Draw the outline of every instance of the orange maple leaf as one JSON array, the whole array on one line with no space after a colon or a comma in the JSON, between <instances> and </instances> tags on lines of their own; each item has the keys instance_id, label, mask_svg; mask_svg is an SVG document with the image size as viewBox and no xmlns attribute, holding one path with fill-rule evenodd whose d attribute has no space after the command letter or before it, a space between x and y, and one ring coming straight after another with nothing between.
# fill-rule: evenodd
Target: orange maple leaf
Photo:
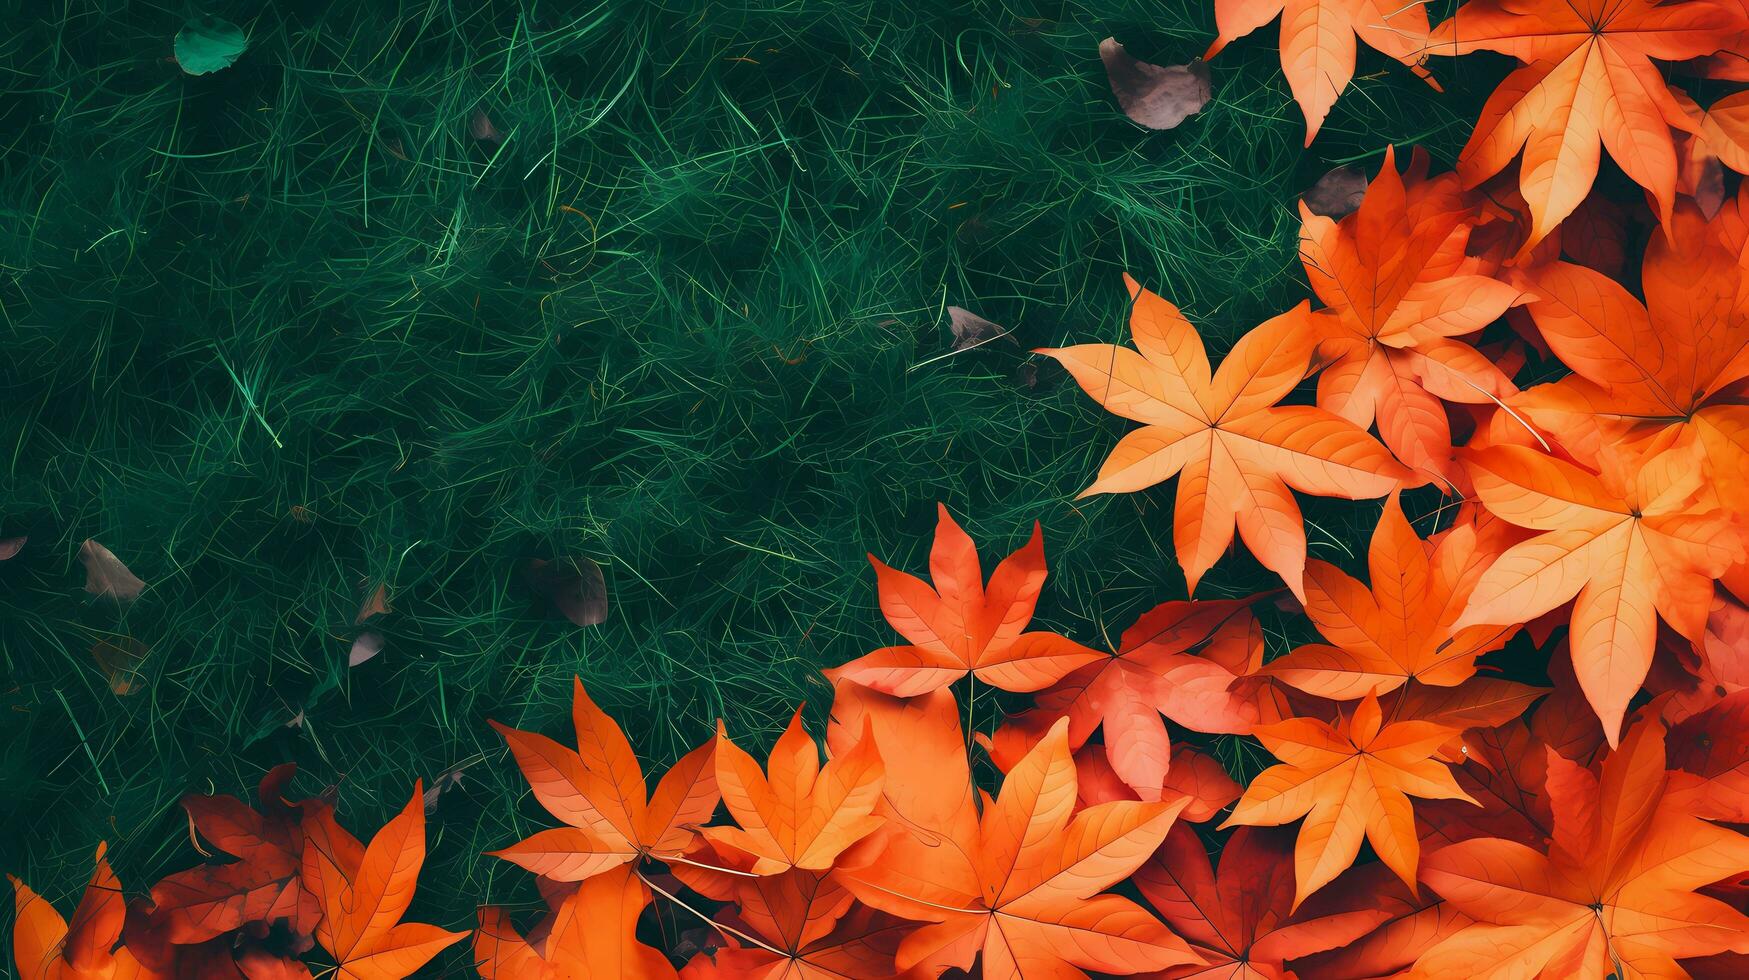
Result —
<instances>
[{"instance_id":1,"label":"orange maple leaf","mask_svg":"<svg viewBox=\"0 0 1749 980\"><path fill-rule=\"evenodd\" d=\"M1670 430L1693 430L1694 445L1727 493L1740 493L1749 487L1749 401L1743 388L1749 380L1749 312L1744 305L1745 276L1737 250L1728 246L1724 224L1711 225L1687 204L1673 214L1671 241L1656 236L1648 245L1640 277L1647 302L1643 304L1617 282L1589 268L1558 261L1539 266L1524 276L1536 298L1526 308L1549 347L1574 374L1527 390L1510 404L1558 436L1563 446L1581 458L1594 458L1600 443L1618 440L1639 446Z\"/></svg>"},{"instance_id":2,"label":"orange maple leaf","mask_svg":"<svg viewBox=\"0 0 1749 980\"><path fill-rule=\"evenodd\" d=\"M1467 451L1464 457L1483 505L1501 519L1542 533L1508 549L1483 572L1456 627L1527 622L1576 597L1568 636L1575 674L1611 745L1615 744L1627 705L1643 683L1651 663L1659 614L1682 635L1698 641L1704 629L1714 590L1713 579L1745 554L1737 526L1723 513L1694 505L1704 480L1689 451L1654 447L1642 458L1606 453L1601 475L1521 446L1497 446Z\"/></svg>"},{"instance_id":3,"label":"orange maple leaf","mask_svg":"<svg viewBox=\"0 0 1749 980\"><path fill-rule=\"evenodd\" d=\"M258 792L260 813L232 796L187 796L181 801L192 825L206 839L236 861L201 866L167 876L152 887L149 917L153 931L162 930L163 941L175 944L198 944L249 924L288 920L294 932L308 937L320 912L300 882L302 836L298 829L304 806L287 803L281 796L296 770L290 763L275 767L262 777Z\"/></svg>"},{"instance_id":4,"label":"orange maple leaf","mask_svg":"<svg viewBox=\"0 0 1749 980\"><path fill-rule=\"evenodd\" d=\"M1422 863L1421 879L1474 922L1421 955L1411 976L1420 980L1458 976L1486 980L1537 977L1686 977L1674 960L1728 951L1749 952L1749 918L1719 901L1693 893L1699 887L1749 869L1749 838L1691 815L1680 799L1666 792L1665 733L1655 718L1634 725L1596 775L1555 754L1549 759L1549 800L1554 812L1554 836L1547 855L1518 842L1495 838L1472 838L1431 852Z\"/></svg>"},{"instance_id":5,"label":"orange maple leaf","mask_svg":"<svg viewBox=\"0 0 1749 980\"><path fill-rule=\"evenodd\" d=\"M1666 221L1675 201L1677 169L1672 127L1693 133L1697 129L1650 59L1680 60L1710 54L1728 45L1743 26L1743 8L1702 0L1662 3L1651 0L1471 0L1431 32L1427 52L1454 56L1487 49L1516 57L1522 64L1491 94L1459 159L1458 172L1472 188L1503 169L1524 149L1519 184L1531 212L1530 234L1522 249L1531 249L1579 205L1593 184L1604 147L1627 174L1653 195Z\"/></svg>"},{"instance_id":6,"label":"orange maple leaf","mask_svg":"<svg viewBox=\"0 0 1749 980\"><path fill-rule=\"evenodd\" d=\"M933 585L889 567L870 554L869 559L876 572L880 606L888 621L911 645L879 649L826 673L829 678L843 678L895 696L915 696L943 687L970 673L986 683L1009 691L1028 692L1048 686L1075 668L1099 658L1100 654L1052 632L1023 632L1031 618L1047 572L1041 530L1036 522L1029 542L1000 563L985 586L974 543L949 514L942 504L929 563Z\"/></svg>"},{"instance_id":7,"label":"orange maple leaf","mask_svg":"<svg viewBox=\"0 0 1749 980\"><path fill-rule=\"evenodd\" d=\"M106 859L106 844L97 845L94 872L69 924L49 903L15 876L8 876L15 890L15 918L13 924L14 956L21 980L157 980L161 975L142 965L120 941L126 914L120 883Z\"/></svg>"},{"instance_id":8,"label":"orange maple leaf","mask_svg":"<svg viewBox=\"0 0 1749 980\"><path fill-rule=\"evenodd\" d=\"M762 875L776 874L792 868L820 871L830 869L841 853L880 827L885 819L873 813L881 795L885 772L880 754L865 725L864 736L848 751L835 756L822 769L817 748L802 726L799 708L769 756L769 773L762 771L754 758L729 740L720 723L716 743L717 782L725 805L739 827L708 827L703 832L711 842L753 857L752 872Z\"/></svg>"},{"instance_id":9,"label":"orange maple leaf","mask_svg":"<svg viewBox=\"0 0 1749 980\"><path fill-rule=\"evenodd\" d=\"M1039 976L1085 978L1084 970L1129 974L1198 961L1184 943L1144 909L1128 899L1099 892L1131 874L1159 845L1184 803L1113 802L1073 812L1077 782L1064 719L1009 773L998 797L986 805L981 818L974 813L969 791L959 794L965 816L938 828L911 823L904 835L894 834L877 862L843 873L846 885L864 904L926 924L904 938L895 961L901 970L923 965L968 969L981 954L984 977Z\"/></svg>"},{"instance_id":10,"label":"orange maple leaf","mask_svg":"<svg viewBox=\"0 0 1749 980\"><path fill-rule=\"evenodd\" d=\"M734 903L718 914L717 926L733 941L746 943L695 956L681 973L684 980L726 979L747 980L873 980L895 976L894 957L901 941L917 924L859 906L833 873L794 869L778 875L749 878L689 865L676 868L677 875L690 887L716 900Z\"/></svg>"},{"instance_id":11,"label":"orange maple leaf","mask_svg":"<svg viewBox=\"0 0 1749 980\"><path fill-rule=\"evenodd\" d=\"M1335 727L1313 718L1299 718L1259 727L1253 733L1282 763L1262 772L1251 782L1223 827L1239 825L1275 826L1305 817L1294 853L1296 888L1293 908L1352 864L1364 838L1396 875L1413 889L1420 848L1410 796L1428 799L1468 799L1445 764L1430 757L1458 731L1422 720L1385 724L1377 699L1370 694Z\"/></svg>"},{"instance_id":12,"label":"orange maple leaf","mask_svg":"<svg viewBox=\"0 0 1749 980\"><path fill-rule=\"evenodd\" d=\"M502 908L482 907L474 947L476 969L485 980L575 980L579 978L610 977L626 980L674 980L677 973L661 952L638 942L635 935L638 918L650 900L650 894L631 866L622 864L586 879L553 910L549 930L534 945L517 932Z\"/></svg>"},{"instance_id":13,"label":"orange maple leaf","mask_svg":"<svg viewBox=\"0 0 1749 980\"><path fill-rule=\"evenodd\" d=\"M541 832L507 848L490 853L554 880L579 881L643 856L669 860L682 853L695 838L695 827L709 820L719 802L711 743L687 753L662 777L653 795L648 795L640 763L619 726L589 698L580 680L574 678L573 720L579 747L574 751L546 737L491 722L508 743L538 800L550 813L570 826Z\"/></svg>"},{"instance_id":14,"label":"orange maple leaf","mask_svg":"<svg viewBox=\"0 0 1749 980\"><path fill-rule=\"evenodd\" d=\"M1346 945L1391 918L1390 910L1368 907L1297 914L1293 913L1292 836L1273 829L1241 827L1221 847L1218 876L1198 836L1183 824L1174 827L1160 850L1136 872L1132 880L1145 897L1208 964L1179 968L1166 975L1175 980L1283 980L1292 976L1284 962Z\"/></svg>"},{"instance_id":15,"label":"orange maple leaf","mask_svg":"<svg viewBox=\"0 0 1749 980\"><path fill-rule=\"evenodd\" d=\"M1146 424L1123 437L1104 464L1098 478L1083 494L1138 491L1178 475L1174 539L1190 592L1230 544L1235 528L1258 559L1281 576L1296 596L1302 599L1306 546L1303 518L1289 487L1307 493L1355 499L1384 496L1407 474L1386 449L1357 426L1322 408L1275 405L1304 378L1317 332L1307 303L1250 331L1234 346L1212 378L1201 338L1173 305L1125 276L1133 302L1130 325L1137 349L1099 344L1036 351L1056 358L1106 410Z\"/></svg>"},{"instance_id":16,"label":"orange maple leaf","mask_svg":"<svg viewBox=\"0 0 1749 980\"><path fill-rule=\"evenodd\" d=\"M1427 15L1420 3L1396 4L1374 0L1215 0L1215 13L1219 36L1203 57L1212 58L1231 41L1251 33L1280 15L1280 55L1283 71L1307 121L1306 145L1310 145L1337 99L1352 78L1356 61L1356 36L1375 49L1407 65L1437 90L1432 78L1422 67L1423 46L1429 32Z\"/></svg>"},{"instance_id":17,"label":"orange maple leaf","mask_svg":"<svg viewBox=\"0 0 1749 980\"><path fill-rule=\"evenodd\" d=\"M1306 644L1266 665L1265 671L1312 695L1344 701L1388 693L1412 682L1448 689L1474 676L1476 658L1502 644L1514 629L1488 625L1454 629L1484 568L1503 548L1498 521L1479 532L1475 525L1460 524L1425 542L1414 533L1394 492L1387 502L1372 537L1368 555L1370 588L1326 562L1312 561L1307 567L1305 612L1330 644Z\"/></svg>"},{"instance_id":18,"label":"orange maple leaf","mask_svg":"<svg viewBox=\"0 0 1749 980\"><path fill-rule=\"evenodd\" d=\"M1117 652L1079 669L1037 697L1037 708L1012 717L992 740L992 754L1000 766L1012 766L1059 718L1068 717L1070 746L1079 750L1098 729L1103 729L1103 749L1113 771L1145 801L1162 800L1173 748L1162 714L1199 733L1247 733L1258 718L1256 707L1232 691L1237 678L1220 664L1184 652L1209 640L1225 622L1244 611L1252 599L1205 602L1168 602L1148 612L1120 636Z\"/></svg>"},{"instance_id":19,"label":"orange maple leaf","mask_svg":"<svg viewBox=\"0 0 1749 980\"><path fill-rule=\"evenodd\" d=\"M412 900L425 853L423 791L417 783L404 810L386 824L366 847L337 824L329 807L316 808L303 819L303 887L313 893L323 912L315 933L319 944L339 961L334 980L400 980L413 974L441 950L467 937L468 933L448 931L431 924L399 922Z\"/></svg>"},{"instance_id":20,"label":"orange maple leaf","mask_svg":"<svg viewBox=\"0 0 1749 980\"><path fill-rule=\"evenodd\" d=\"M1451 429L1442 400L1476 404L1500 401L1517 390L1490 360L1457 337L1478 332L1524 298L1519 289L1485 274L1480 261L1465 255L1474 208L1465 204L1453 174L1425 180L1426 157L1417 153L1408 189L1396 169L1393 148L1387 147L1383 163L1357 211L1337 222L1311 212L1302 202L1301 258L1314 291L1334 315L1310 321L1323 328L1317 351L1325 366L1318 380L1318 404L1364 429L1376 422L1383 441L1408 468L1452 483Z\"/></svg>"}]
</instances>

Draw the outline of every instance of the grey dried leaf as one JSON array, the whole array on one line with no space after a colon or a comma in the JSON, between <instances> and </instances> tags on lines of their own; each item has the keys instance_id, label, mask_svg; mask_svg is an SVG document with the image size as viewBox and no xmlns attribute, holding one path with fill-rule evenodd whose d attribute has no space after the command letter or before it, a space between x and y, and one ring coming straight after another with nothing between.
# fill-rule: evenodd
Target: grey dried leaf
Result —
<instances>
[{"instance_id":1,"label":"grey dried leaf","mask_svg":"<svg viewBox=\"0 0 1749 980\"><path fill-rule=\"evenodd\" d=\"M609 599L601 567L588 557L568 556L552 562L536 559L529 562L525 569L525 577L531 590L548 601L569 620L581 628L604 623L609 611Z\"/></svg>"},{"instance_id":2,"label":"grey dried leaf","mask_svg":"<svg viewBox=\"0 0 1749 980\"><path fill-rule=\"evenodd\" d=\"M464 772L473 765L483 760L483 756L476 756L455 765L439 774L431 780L423 795L423 808L428 816L434 811L443 793L447 790L461 785Z\"/></svg>"},{"instance_id":3,"label":"grey dried leaf","mask_svg":"<svg viewBox=\"0 0 1749 980\"><path fill-rule=\"evenodd\" d=\"M87 572L87 580L84 587L88 593L118 602L128 602L137 598L147 584L135 576L115 554L93 539L88 539L81 544L79 558Z\"/></svg>"},{"instance_id":4,"label":"grey dried leaf","mask_svg":"<svg viewBox=\"0 0 1749 980\"><path fill-rule=\"evenodd\" d=\"M1337 220L1357 210L1364 196L1368 183L1367 177L1359 167L1351 164L1337 167L1324 174L1305 194L1302 199L1308 209L1315 214Z\"/></svg>"},{"instance_id":5,"label":"grey dried leaf","mask_svg":"<svg viewBox=\"0 0 1749 980\"><path fill-rule=\"evenodd\" d=\"M383 635L375 631L366 631L355 638L348 655L348 667L356 667L367 662L377 656L384 649L385 641Z\"/></svg>"},{"instance_id":6,"label":"grey dried leaf","mask_svg":"<svg viewBox=\"0 0 1749 980\"><path fill-rule=\"evenodd\" d=\"M469 128L470 134L474 139L488 142L497 143L502 141L503 136L483 108L476 108L471 115Z\"/></svg>"},{"instance_id":7,"label":"grey dried leaf","mask_svg":"<svg viewBox=\"0 0 1749 980\"><path fill-rule=\"evenodd\" d=\"M28 539L25 535L16 538L0 539L0 561L8 560L16 556L22 550Z\"/></svg>"},{"instance_id":8,"label":"grey dried leaf","mask_svg":"<svg viewBox=\"0 0 1749 980\"><path fill-rule=\"evenodd\" d=\"M1100 43L1099 50L1112 89L1124 113L1138 124L1154 130L1171 130L1201 110L1213 96L1208 66L1199 60L1185 65L1160 66L1140 61L1128 55L1123 46L1109 36Z\"/></svg>"},{"instance_id":9,"label":"grey dried leaf","mask_svg":"<svg viewBox=\"0 0 1749 980\"><path fill-rule=\"evenodd\" d=\"M947 309L950 319L950 328L955 338L950 350L955 351L967 349L1009 335L1008 329L984 318L962 307L948 305Z\"/></svg>"}]
</instances>

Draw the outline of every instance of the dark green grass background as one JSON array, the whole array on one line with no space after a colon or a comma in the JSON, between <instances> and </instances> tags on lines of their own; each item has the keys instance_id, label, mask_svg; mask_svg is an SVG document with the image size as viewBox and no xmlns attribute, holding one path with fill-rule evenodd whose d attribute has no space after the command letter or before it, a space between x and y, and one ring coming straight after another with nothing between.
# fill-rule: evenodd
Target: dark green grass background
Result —
<instances>
[{"instance_id":1,"label":"dark green grass background","mask_svg":"<svg viewBox=\"0 0 1749 980\"><path fill-rule=\"evenodd\" d=\"M1145 133L1116 112L1095 48L1110 33L1162 64L1198 56L1213 33L1202 3L401 3L68 3L14 5L0 49L0 536L30 535L26 552L1 566L0 865L65 903L103 838L130 889L195 861L177 799L186 792L246 793L270 764L296 760L300 793L337 783L342 820L366 833L406 799L415 780L476 760L433 813L417 915L465 929L478 902L532 899L526 873L478 854L546 825L485 718L561 735L573 673L623 722L655 766L708 736L717 716L752 745L766 745L799 700L826 701L818 671L892 640L877 611L865 551L920 571L939 499L955 509L993 560L1042 519L1052 566L1041 621L1097 645L1149 604L1184 594L1170 546L1170 489L1073 503L1126 423L1102 413L1050 362L1024 383L1025 347L1125 338L1123 269L1184 306L1219 354L1242 330L1306 295L1295 257L1295 196L1333 164L1418 142L1448 163L1480 98L1448 60L1435 67L1460 94L1440 96L1372 53L1311 152L1277 64L1273 25L1214 62L1215 102L1175 133ZM522 559L585 554L603 565L614 605L607 625L586 630L538 614L515 572ZM204 10L246 26L252 46L232 70L189 78L168 57L183 19ZM151 588L125 611L84 595L76 549L89 536L112 548ZM1321 503L1308 508L1312 554L1347 562L1377 506ZM365 581L392 587L383 655L349 672L344 663ZM142 693L114 696L89 651L121 635L151 646ZM964 305L1013 328L1018 339L945 358L945 304ZM1201 594L1234 594L1271 583L1247 557L1218 565ZM469 135L476 106L505 134L499 145Z\"/></svg>"}]
</instances>

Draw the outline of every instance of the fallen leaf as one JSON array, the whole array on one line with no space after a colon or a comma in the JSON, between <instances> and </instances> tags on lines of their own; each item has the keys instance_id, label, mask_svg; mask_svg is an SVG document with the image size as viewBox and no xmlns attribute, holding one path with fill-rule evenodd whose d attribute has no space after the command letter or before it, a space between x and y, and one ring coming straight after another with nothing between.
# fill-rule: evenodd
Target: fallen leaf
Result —
<instances>
[{"instance_id":1,"label":"fallen leaf","mask_svg":"<svg viewBox=\"0 0 1749 980\"><path fill-rule=\"evenodd\" d=\"M1280 62L1291 91L1307 122L1306 146L1310 145L1337 99L1352 79L1356 61L1356 36L1380 52L1404 64L1437 89L1437 85L1423 67L1429 22L1422 3L1379 4L1369 0L1215 0L1214 11L1219 35L1204 56L1213 59L1229 43L1252 32L1280 16Z\"/></svg>"},{"instance_id":2,"label":"fallen leaf","mask_svg":"<svg viewBox=\"0 0 1749 980\"><path fill-rule=\"evenodd\" d=\"M471 114L469 126L470 135L477 140L494 143L498 143L503 140L503 136L483 108L475 108Z\"/></svg>"},{"instance_id":3,"label":"fallen leaf","mask_svg":"<svg viewBox=\"0 0 1749 980\"><path fill-rule=\"evenodd\" d=\"M382 634L375 631L366 631L356 637L349 651L348 662L348 667L356 667L376 657L384 647L385 640Z\"/></svg>"},{"instance_id":4,"label":"fallen leaf","mask_svg":"<svg viewBox=\"0 0 1749 980\"><path fill-rule=\"evenodd\" d=\"M1693 127L1652 59L1679 60L1707 55L1729 46L1744 24L1741 6L1704 2L1662 3L1655 0L1573 3L1562 0L1470 0L1431 33L1426 51L1452 57L1483 49L1513 56L1523 65L1503 80L1487 101L1458 162L1458 172L1471 187L1502 171L1523 150L1518 182L1531 214L1531 229L1522 251L1528 251L1559 225L1588 194L1605 148L1625 173L1654 197L1661 219L1667 222L1675 202L1676 158L1671 126Z\"/></svg>"},{"instance_id":5,"label":"fallen leaf","mask_svg":"<svg viewBox=\"0 0 1749 980\"><path fill-rule=\"evenodd\" d=\"M531 560L525 567L524 576L531 590L548 601L564 616L579 627L595 626L605 621L609 611L609 599L602 570L596 562L584 556L567 556L551 562L540 559Z\"/></svg>"},{"instance_id":6,"label":"fallen leaf","mask_svg":"<svg viewBox=\"0 0 1749 980\"><path fill-rule=\"evenodd\" d=\"M661 779L653 795L648 795L641 766L620 727L589 698L580 680L574 678L572 715L578 748L573 750L543 736L490 722L507 742L537 801L567 826L541 832L490 855L511 861L545 878L560 881L578 881L641 858L664 860L678 858L695 840L696 826L710 820L719 800L712 742L683 756Z\"/></svg>"},{"instance_id":7,"label":"fallen leaf","mask_svg":"<svg viewBox=\"0 0 1749 980\"><path fill-rule=\"evenodd\" d=\"M1097 479L1080 496L1139 491L1177 476L1174 534L1176 553L1190 593L1231 543L1235 529L1261 563L1276 572L1302 602L1306 544L1303 516L1291 491L1359 499L1384 496L1407 474L1385 448L1354 424L1326 410L1309 406L1276 406L1307 374L1318 329L1307 321L1316 316L1306 302L1250 331L1235 344L1212 377L1201 336L1171 303L1124 276L1133 303L1130 325L1136 348L1098 343L1034 351L1057 359L1104 410L1145 424L1123 436L1106 460Z\"/></svg>"},{"instance_id":8,"label":"fallen leaf","mask_svg":"<svg viewBox=\"0 0 1749 980\"><path fill-rule=\"evenodd\" d=\"M19 969L19 980L136 980L148 980L152 977L125 946L118 945L123 929L126 911L120 883L106 859L106 844L98 844L94 871L69 924L49 903L15 876L7 875L14 888L16 915L12 925L15 960Z\"/></svg>"},{"instance_id":9,"label":"fallen leaf","mask_svg":"<svg viewBox=\"0 0 1749 980\"><path fill-rule=\"evenodd\" d=\"M1413 890L1420 851L1410 796L1426 799L1468 799L1445 764L1431 757L1457 730L1419 720L1385 724L1378 700L1370 694L1334 727L1318 719L1298 718L1259 727L1253 733L1281 762L1253 779L1223 827L1282 825L1304 817L1295 849L1295 909L1354 862L1364 838L1404 884Z\"/></svg>"},{"instance_id":10,"label":"fallen leaf","mask_svg":"<svg viewBox=\"0 0 1749 980\"><path fill-rule=\"evenodd\" d=\"M14 538L0 539L0 562L13 558L20 552L27 542L27 537L22 536Z\"/></svg>"},{"instance_id":11,"label":"fallen leaf","mask_svg":"<svg viewBox=\"0 0 1749 980\"><path fill-rule=\"evenodd\" d=\"M1352 164L1346 164L1332 169L1323 175L1302 197L1303 204L1311 213L1335 220L1339 220L1358 209L1364 197L1369 181L1361 168Z\"/></svg>"},{"instance_id":12,"label":"fallen leaf","mask_svg":"<svg viewBox=\"0 0 1749 980\"><path fill-rule=\"evenodd\" d=\"M206 15L188 21L175 37L172 49L177 62L186 73L192 75L204 75L230 67L247 48L248 42L243 30L233 23L211 15Z\"/></svg>"},{"instance_id":13,"label":"fallen leaf","mask_svg":"<svg viewBox=\"0 0 1749 980\"><path fill-rule=\"evenodd\" d=\"M1275 829L1241 827L1221 847L1218 873L1211 868L1209 857L1197 835L1187 824L1175 825L1162 847L1134 874L1133 882L1147 899L1207 963L1184 976L1198 980L1259 980L1289 976L1284 961L1346 945L1389 919L1385 910L1364 908L1319 915L1294 913L1293 843L1291 835Z\"/></svg>"},{"instance_id":14,"label":"fallen leaf","mask_svg":"<svg viewBox=\"0 0 1749 980\"><path fill-rule=\"evenodd\" d=\"M1130 56L1119 42L1109 37L1100 42L1099 51L1107 73L1109 83L1124 113L1138 124L1154 130L1170 130L1201 110L1211 99L1210 73L1206 63L1199 60L1186 65L1160 66L1140 61Z\"/></svg>"},{"instance_id":15,"label":"fallen leaf","mask_svg":"<svg viewBox=\"0 0 1749 980\"><path fill-rule=\"evenodd\" d=\"M148 645L132 637L122 636L112 640L106 639L97 641L92 648L92 655L99 669L105 676L113 693L121 697L136 693L144 686L142 668L151 651Z\"/></svg>"},{"instance_id":16,"label":"fallen leaf","mask_svg":"<svg viewBox=\"0 0 1749 980\"><path fill-rule=\"evenodd\" d=\"M1686 975L1675 959L1746 950L1749 918L1724 903L1695 893L1697 888L1749 869L1749 838L1691 814L1679 795L1666 792L1665 731L1655 718L1642 717L1595 774L1556 755L1550 758L1549 798L1554 810L1554 834L1547 855L1512 840L1481 838L1456 843L1427 855L1421 880L1474 921L1425 953L1416 963L1415 977L1678 977Z\"/></svg>"},{"instance_id":17,"label":"fallen leaf","mask_svg":"<svg viewBox=\"0 0 1749 980\"><path fill-rule=\"evenodd\" d=\"M955 339L949 351L958 351L976 347L993 340L1008 337L1012 341L1007 328L994 323L962 307L948 305L947 309L950 319L950 328Z\"/></svg>"},{"instance_id":18,"label":"fallen leaf","mask_svg":"<svg viewBox=\"0 0 1749 980\"><path fill-rule=\"evenodd\" d=\"M637 941L637 920L651 898L633 866L624 866L586 880L556 906L539 941L518 934L504 909L484 906L479 913L480 925L475 935L474 958L478 972L486 980L582 980L586 978L621 978L625 980L673 980L677 974L662 953Z\"/></svg>"},{"instance_id":19,"label":"fallen leaf","mask_svg":"<svg viewBox=\"0 0 1749 980\"><path fill-rule=\"evenodd\" d=\"M793 868L817 871L828 870L843 851L883 825L884 818L873 813L882 795L885 770L868 722L857 745L820 766L817 746L802 728L799 709L771 752L766 772L750 755L729 740L720 723L716 744L716 779L725 806L740 827L706 827L702 833L712 842L750 857L754 874L771 875Z\"/></svg>"},{"instance_id":20,"label":"fallen leaf","mask_svg":"<svg viewBox=\"0 0 1749 980\"><path fill-rule=\"evenodd\" d=\"M901 971L922 967L937 977L946 966L966 970L981 956L983 977L1078 977L1084 969L1116 974L1155 971L1199 961L1185 943L1130 898L1100 892L1131 874L1160 845L1184 803L1111 802L1074 813L1077 777L1063 718L1007 776L999 794L976 816L970 786L954 794L964 816L943 827L919 827L894 835L878 861L844 873L845 885L865 904L907 919L929 923L904 938L895 961Z\"/></svg>"},{"instance_id":21,"label":"fallen leaf","mask_svg":"<svg viewBox=\"0 0 1749 980\"><path fill-rule=\"evenodd\" d=\"M893 696L912 697L946 686L971 673L981 681L1011 692L1034 691L1048 686L1079 666L1101 659L1101 654L1057 634L1040 631L1025 632L1047 574L1041 528L1036 522L1028 543L1002 561L985 584L975 544L943 505L938 505L938 520L930 561L932 585L868 556L876 572L880 607L890 623L911 645L882 648L825 673L831 679L844 678Z\"/></svg>"},{"instance_id":22,"label":"fallen leaf","mask_svg":"<svg viewBox=\"0 0 1749 980\"><path fill-rule=\"evenodd\" d=\"M416 881L426 853L422 786L416 785L408 804L365 846L339 826L326 806L307 814L302 822L303 840L301 882L313 893L323 912L316 931L317 942L339 962L333 980L398 980L413 975L441 950L467 937L468 933L447 931L430 924L400 921L414 897Z\"/></svg>"},{"instance_id":23,"label":"fallen leaf","mask_svg":"<svg viewBox=\"0 0 1749 980\"><path fill-rule=\"evenodd\" d=\"M87 574L84 590L95 596L107 598L119 603L135 600L147 585L138 578L108 549L93 539L86 539L81 546L78 559L84 564Z\"/></svg>"},{"instance_id":24,"label":"fallen leaf","mask_svg":"<svg viewBox=\"0 0 1749 980\"><path fill-rule=\"evenodd\" d=\"M360 607L355 618L355 625L359 625L376 615L390 613L392 609L388 601L388 589L386 583L379 583L367 595Z\"/></svg>"},{"instance_id":25,"label":"fallen leaf","mask_svg":"<svg viewBox=\"0 0 1749 980\"><path fill-rule=\"evenodd\" d=\"M1569 638L1576 675L1611 744L1615 744L1629 702L1639 690L1651 665L1659 616L1692 641L1702 640L1714 590L1713 579L1745 554L1740 532L1726 513L1698 499L1705 476L1681 447L1635 455L1609 456L1601 474L1521 446L1494 446L1467 450L1464 458L1482 504L1500 519L1541 533L1508 549L1483 572L1454 628L1525 622L1574 599Z\"/></svg>"}]
</instances>

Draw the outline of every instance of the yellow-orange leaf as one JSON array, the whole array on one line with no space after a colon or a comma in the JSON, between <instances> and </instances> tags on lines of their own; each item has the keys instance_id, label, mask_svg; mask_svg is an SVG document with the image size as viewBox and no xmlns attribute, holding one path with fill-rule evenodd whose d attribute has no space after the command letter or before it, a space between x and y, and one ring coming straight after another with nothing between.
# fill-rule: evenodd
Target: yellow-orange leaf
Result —
<instances>
[{"instance_id":1,"label":"yellow-orange leaf","mask_svg":"<svg viewBox=\"0 0 1749 980\"><path fill-rule=\"evenodd\" d=\"M1407 474L1384 447L1358 427L1328 411L1306 406L1275 407L1306 375L1318 331L1308 304L1268 321L1241 338L1212 377L1201 338L1173 305L1125 276L1133 301L1130 327L1137 349L1100 344L1037 351L1058 359L1094 399L1111 412L1145 424L1122 438L1083 497L1095 493L1134 492L1178 476L1174 537L1179 561L1191 591L1231 542L1235 528L1258 560L1279 574L1300 599L1307 545L1301 512L1290 490L1355 499L1384 496Z\"/></svg>"}]
</instances>

